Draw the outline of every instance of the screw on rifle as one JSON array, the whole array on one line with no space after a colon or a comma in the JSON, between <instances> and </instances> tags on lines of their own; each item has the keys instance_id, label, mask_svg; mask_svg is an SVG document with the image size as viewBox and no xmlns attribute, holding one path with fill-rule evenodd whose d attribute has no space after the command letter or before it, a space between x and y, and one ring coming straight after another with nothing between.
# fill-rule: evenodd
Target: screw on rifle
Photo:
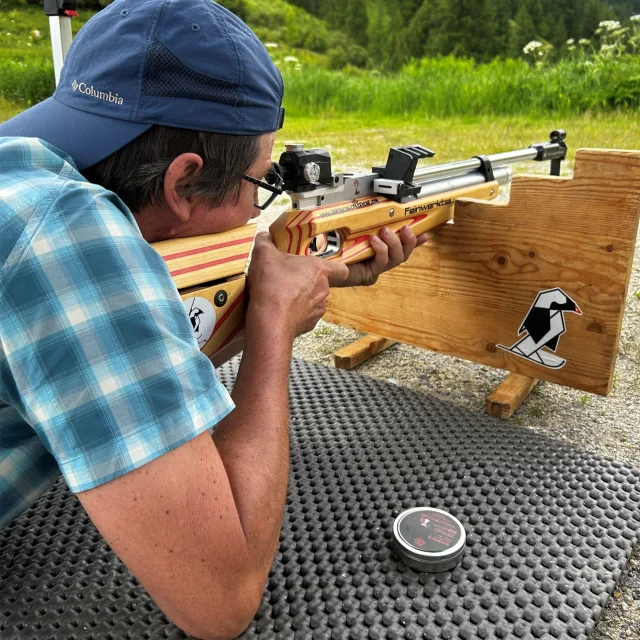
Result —
<instances>
[{"instance_id":1,"label":"screw on rifle","mask_svg":"<svg viewBox=\"0 0 640 640\"><path fill-rule=\"evenodd\" d=\"M215 294L214 298L214 302L217 307L222 307L226 304L228 297L228 296L226 292L227 291L221 290Z\"/></svg>"},{"instance_id":2,"label":"screw on rifle","mask_svg":"<svg viewBox=\"0 0 640 640\"><path fill-rule=\"evenodd\" d=\"M496 192L494 191L496 190L492 189L491 188L490 195L492 195Z\"/></svg>"},{"instance_id":3,"label":"screw on rifle","mask_svg":"<svg viewBox=\"0 0 640 640\"><path fill-rule=\"evenodd\" d=\"M389 216L392 217L394 216L395 211L392 207L389 211Z\"/></svg>"}]
</instances>

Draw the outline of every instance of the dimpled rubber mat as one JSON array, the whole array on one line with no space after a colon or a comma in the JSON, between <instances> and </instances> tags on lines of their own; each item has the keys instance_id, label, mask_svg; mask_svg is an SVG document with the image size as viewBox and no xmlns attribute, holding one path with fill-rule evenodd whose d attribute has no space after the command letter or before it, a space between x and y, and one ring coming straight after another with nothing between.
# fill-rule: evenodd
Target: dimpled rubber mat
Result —
<instances>
[{"instance_id":1,"label":"dimpled rubber mat","mask_svg":"<svg viewBox=\"0 0 640 640\"><path fill-rule=\"evenodd\" d=\"M539 435L402 388L349 373L295 361L291 378L291 465L290 488L278 553L269 577L261 607L243 638L281 638L286 640L464 638L588 638L637 540L640 523L640 471ZM185 638L184 634L168 622L136 581L110 551L61 480L35 506L0 533L0 639ZM450 511L464 524L468 539L462 563L452 571L435 575L416 572L402 565L394 555L391 535L394 518L401 510L423 504ZM222 368L221 379L230 386L237 361Z\"/></svg>"}]
</instances>

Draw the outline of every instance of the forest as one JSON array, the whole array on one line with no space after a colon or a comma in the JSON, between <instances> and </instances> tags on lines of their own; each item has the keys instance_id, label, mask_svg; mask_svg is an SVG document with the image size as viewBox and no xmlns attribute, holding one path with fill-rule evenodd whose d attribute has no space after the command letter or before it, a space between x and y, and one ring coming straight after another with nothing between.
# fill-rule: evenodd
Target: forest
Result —
<instances>
[{"instance_id":1,"label":"forest","mask_svg":"<svg viewBox=\"0 0 640 640\"><path fill-rule=\"evenodd\" d=\"M369 59L383 66L398 67L409 59L453 54L458 57L470 57L477 61L487 61L496 57L507 58L523 57L523 48L531 41L547 42L561 52L569 39L579 40L592 38L602 21L613 20L627 25L631 16L640 13L640 0L493 0L397 0L390 2L383 0L293 0L292 3L325 20L331 29L347 31L355 43L366 49Z\"/></svg>"},{"instance_id":2,"label":"forest","mask_svg":"<svg viewBox=\"0 0 640 640\"><path fill-rule=\"evenodd\" d=\"M640 14L640 0L393 0L290 0L286 2L266 2L262 0L218 0L225 6L241 17L265 40L278 41L328 56L330 67L336 70L348 65L389 70L399 69L410 59L451 55L485 62L497 58L521 58L525 56L524 49L529 42L538 41L553 52L551 59L557 59L568 52L568 41L592 40L603 21L618 21L622 29L631 27L630 17ZM0 9L28 5L41 5L43 0L0 0ZM112 0L79 0L79 8L98 11ZM299 8L298 12L292 13L287 5Z\"/></svg>"}]
</instances>

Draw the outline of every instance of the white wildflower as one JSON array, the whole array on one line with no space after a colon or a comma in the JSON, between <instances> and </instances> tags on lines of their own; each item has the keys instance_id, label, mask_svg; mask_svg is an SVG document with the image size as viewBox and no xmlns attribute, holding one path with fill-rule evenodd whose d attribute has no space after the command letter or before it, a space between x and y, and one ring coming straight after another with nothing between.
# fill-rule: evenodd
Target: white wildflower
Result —
<instances>
[{"instance_id":1,"label":"white wildflower","mask_svg":"<svg viewBox=\"0 0 640 640\"><path fill-rule=\"evenodd\" d=\"M599 23L599 27L607 31L612 31L620 28L621 26L620 21L607 20Z\"/></svg>"},{"instance_id":2,"label":"white wildflower","mask_svg":"<svg viewBox=\"0 0 640 640\"><path fill-rule=\"evenodd\" d=\"M614 44L603 44L601 47L601 52L608 52L616 49L616 45Z\"/></svg>"},{"instance_id":3,"label":"white wildflower","mask_svg":"<svg viewBox=\"0 0 640 640\"><path fill-rule=\"evenodd\" d=\"M532 53L537 49L543 46L541 42L535 41L531 41L523 48L523 52L526 54Z\"/></svg>"},{"instance_id":4,"label":"white wildflower","mask_svg":"<svg viewBox=\"0 0 640 640\"><path fill-rule=\"evenodd\" d=\"M299 61L297 57L293 56L287 56L284 58L284 62L291 63L298 63Z\"/></svg>"},{"instance_id":5,"label":"white wildflower","mask_svg":"<svg viewBox=\"0 0 640 640\"><path fill-rule=\"evenodd\" d=\"M590 44L590 40L589 40L585 38L581 38L579 41L579 44L585 46Z\"/></svg>"},{"instance_id":6,"label":"white wildflower","mask_svg":"<svg viewBox=\"0 0 640 640\"><path fill-rule=\"evenodd\" d=\"M279 47L279 44L274 42L267 42L269 43L265 43L265 47L270 49Z\"/></svg>"},{"instance_id":7,"label":"white wildflower","mask_svg":"<svg viewBox=\"0 0 640 640\"><path fill-rule=\"evenodd\" d=\"M572 37L570 40L569 38L566 42L567 45L572 45L576 42L575 41Z\"/></svg>"},{"instance_id":8,"label":"white wildflower","mask_svg":"<svg viewBox=\"0 0 640 640\"><path fill-rule=\"evenodd\" d=\"M640 22L640 14L632 16L630 18L631 23L632 22Z\"/></svg>"}]
</instances>

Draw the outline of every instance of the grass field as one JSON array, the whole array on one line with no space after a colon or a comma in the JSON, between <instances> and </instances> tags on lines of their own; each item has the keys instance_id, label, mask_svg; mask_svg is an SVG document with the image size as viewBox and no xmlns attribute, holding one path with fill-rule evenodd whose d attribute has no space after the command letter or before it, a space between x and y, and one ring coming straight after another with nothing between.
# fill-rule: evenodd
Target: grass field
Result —
<instances>
[{"instance_id":1,"label":"grass field","mask_svg":"<svg viewBox=\"0 0 640 640\"><path fill-rule=\"evenodd\" d=\"M432 162L445 162L526 147L533 143L547 140L551 129L562 128L567 131L569 166L573 164L576 148L589 148L640 149L640 119L634 114L597 115L558 117L547 116L531 117L515 117L443 118L433 119L412 117L396 118L373 117L369 115L326 118L302 118L288 117L284 128L277 136L274 159L283 151L285 142L293 141L304 142L307 147L322 147L330 150L336 171L367 167L385 162L390 147L418 143L436 151L437 155ZM20 112L22 108L0 100L0 122Z\"/></svg>"},{"instance_id":2,"label":"grass field","mask_svg":"<svg viewBox=\"0 0 640 640\"><path fill-rule=\"evenodd\" d=\"M497 60L479 65L470 60L447 57L416 60L394 74L383 74L374 69L367 70L333 71L326 68L309 52L278 46L268 49L284 75L286 88L284 102L290 114L299 117L332 118L349 114L363 118L423 118L425 113L434 118L466 117L471 114L493 117L525 117L547 114L574 116L585 113L637 112L640 107L640 55L566 59L548 67L534 68L523 60ZM42 11L36 7L26 7L18 10L0 12L0 95L7 102L24 106L36 103L50 95L54 88L48 25ZM84 11L72 24L76 32L91 15ZM8 114L11 109L0 105L0 116ZM261 35L266 42L268 30Z\"/></svg>"},{"instance_id":3,"label":"grass field","mask_svg":"<svg viewBox=\"0 0 640 640\"><path fill-rule=\"evenodd\" d=\"M566 129L569 152L569 167L573 162L577 148L601 148L640 149L640 121L636 115L613 114L613 115L559 117L543 116L538 117L442 119L350 117L342 118L289 118L283 130L278 136L275 156L283 149L285 141L305 142L308 147L324 147L330 150L336 169L343 170L373 166L385 162L390 147L419 143L437 152L433 162L447 162L471 157L480 154L487 154L526 147L533 143L547 140L551 129L560 128Z\"/></svg>"}]
</instances>

